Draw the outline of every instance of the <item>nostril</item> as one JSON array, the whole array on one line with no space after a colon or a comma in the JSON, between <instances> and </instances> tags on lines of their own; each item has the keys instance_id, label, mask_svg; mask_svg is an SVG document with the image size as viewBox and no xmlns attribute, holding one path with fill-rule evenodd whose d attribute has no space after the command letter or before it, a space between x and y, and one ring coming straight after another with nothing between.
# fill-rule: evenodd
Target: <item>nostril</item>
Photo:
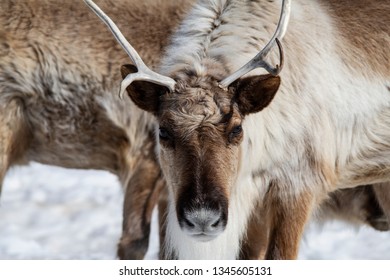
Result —
<instances>
[{"instance_id":1,"label":"nostril","mask_svg":"<svg viewBox=\"0 0 390 280\"><path fill-rule=\"evenodd\" d=\"M205 209L201 208L199 209L191 209L191 211L187 211L183 213L179 219L179 224L182 229L187 232L191 234L199 234L201 233L206 234L210 234L214 235L224 230L225 226L225 221L223 213L217 210Z\"/></svg>"},{"instance_id":2,"label":"nostril","mask_svg":"<svg viewBox=\"0 0 390 280\"><path fill-rule=\"evenodd\" d=\"M184 218L184 221L187 226L191 228L194 228L195 226L195 224L194 224L186 218Z\"/></svg>"},{"instance_id":3,"label":"nostril","mask_svg":"<svg viewBox=\"0 0 390 280\"><path fill-rule=\"evenodd\" d=\"M211 227L217 227L219 224L220 223L220 219L217 220L217 221L212 224L211 223Z\"/></svg>"}]
</instances>

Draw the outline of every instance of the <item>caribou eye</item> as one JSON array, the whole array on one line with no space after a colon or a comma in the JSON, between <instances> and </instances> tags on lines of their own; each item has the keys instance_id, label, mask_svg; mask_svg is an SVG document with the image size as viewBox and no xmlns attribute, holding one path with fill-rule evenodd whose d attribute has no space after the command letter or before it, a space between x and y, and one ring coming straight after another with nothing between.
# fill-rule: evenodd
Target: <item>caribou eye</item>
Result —
<instances>
[{"instance_id":1,"label":"caribou eye","mask_svg":"<svg viewBox=\"0 0 390 280\"><path fill-rule=\"evenodd\" d=\"M241 134L242 130L242 126L240 125L236 125L238 126L235 126L231 132L231 134L234 138L234 136L239 136L237 135Z\"/></svg>"},{"instance_id":2,"label":"caribou eye","mask_svg":"<svg viewBox=\"0 0 390 280\"><path fill-rule=\"evenodd\" d=\"M160 140L168 140L172 137L171 136L167 129L160 127L159 130L159 136Z\"/></svg>"},{"instance_id":3,"label":"caribou eye","mask_svg":"<svg viewBox=\"0 0 390 280\"><path fill-rule=\"evenodd\" d=\"M230 142L236 138L237 137L241 135L242 131L242 126L240 125L238 125L234 127L231 131L229 135L229 140Z\"/></svg>"}]
</instances>

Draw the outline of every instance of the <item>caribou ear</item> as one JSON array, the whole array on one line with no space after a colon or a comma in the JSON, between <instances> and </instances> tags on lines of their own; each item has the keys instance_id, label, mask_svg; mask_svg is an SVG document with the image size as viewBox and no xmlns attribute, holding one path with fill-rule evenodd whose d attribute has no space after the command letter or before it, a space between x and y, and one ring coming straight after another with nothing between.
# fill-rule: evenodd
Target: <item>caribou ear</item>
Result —
<instances>
[{"instance_id":1,"label":"caribou ear","mask_svg":"<svg viewBox=\"0 0 390 280\"><path fill-rule=\"evenodd\" d=\"M254 76L240 79L233 83L230 87L234 89L236 101L238 105L240 112L245 115L258 112L267 107L274 97L279 87L281 81L279 76L267 75L261 75L259 76Z\"/></svg>"},{"instance_id":2,"label":"caribou ear","mask_svg":"<svg viewBox=\"0 0 390 280\"><path fill-rule=\"evenodd\" d=\"M141 109L154 114L158 114L157 113L159 109L160 100L160 96L167 92L169 90L164 86L159 85L152 82L144 81L135 81L130 85L126 89L132 101ZM135 66L130 64L125 64L127 65L122 65L121 70L122 78L125 78L129 74L137 72L138 70Z\"/></svg>"}]
</instances>

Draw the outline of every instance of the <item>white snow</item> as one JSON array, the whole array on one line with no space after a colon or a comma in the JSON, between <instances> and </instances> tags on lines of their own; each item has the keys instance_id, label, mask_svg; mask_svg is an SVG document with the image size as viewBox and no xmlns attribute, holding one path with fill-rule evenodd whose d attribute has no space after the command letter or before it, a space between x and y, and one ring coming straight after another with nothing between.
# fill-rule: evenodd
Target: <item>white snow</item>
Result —
<instances>
[{"instance_id":1,"label":"white snow","mask_svg":"<svg viewBox=\"0 0 390 280\"><path fill-rule=\"evenodd\" d=\"M116 259L116 246L121 233L123 193L116 177L107 172L100 171L72 170L33 163L29 166L17 167L9 171L4 181L2 194L0 200L0 259ZM382 233L367 227L357 229L340 222L333 222L325 225L321 228L314 224L309 225L302 243L299 258L304 259L390 259L390 232ZM158 240L155 211L153 219L152 235L150 248L145 259L156 259L158 250Z\"/></svg>"}]
</instances>

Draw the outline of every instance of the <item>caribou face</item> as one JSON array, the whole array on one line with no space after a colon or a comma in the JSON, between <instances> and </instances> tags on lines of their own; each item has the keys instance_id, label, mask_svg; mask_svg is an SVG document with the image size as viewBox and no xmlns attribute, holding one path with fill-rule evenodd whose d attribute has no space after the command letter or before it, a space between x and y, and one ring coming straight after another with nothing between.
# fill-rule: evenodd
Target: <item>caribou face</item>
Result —
<instances>
[{"instance_id":1,"label":"caribou face","mask_svg":"<svg viewBox=\"0 0 390 280\"><path fill-rule=\"evenodd\" d=\"M211 240L224 230L227 223L229 190L234 182L234 176L237 172L237 168L239 144L242 139L241 123L242 119L237 109L231 106L228 96L218 87L205 85L205 87L183 88L172 94L168 94L162 98L158 114L159 128L159 155L162 168L174 198L177 217L181 228L187 233L197 239L203 241Z\"/></svg>"},{"instance_id":2,"label":"caribou face","mask_svg":"<svg viewBox=\"0 0 390 280\"><path fill-rule=\"evenodd\" d=\"M187 75L188 71L174 74L178 79L163 76L149 69L109 17L91 0L84 0L109 27L117 39L136 65L126 65L121 68L123 78L120 95L126 90L132 100L138 107L155 115L158 121L158 130L159 156L162 170L169 186L178 221L181 229L198 240L203 241L211 240L223 232L228 222L229 196L238 174L240 159L240 148L244 135L242 128L244 117L249 114L259 112L270 103L278 89L280 82L278 75L283 66L283 52L279 40L284 36L288 23L291 1L283 1L282 11L276 32L268 44L250 61L240 69L221 81L215 78L212 73L200 77ZM265 61L265 57L277 43L280 55L280 66L273 67ZM240 78L250 71L259 67L265 68L271 74L246 78Z\"/></svg>"},{"instance_id":3,"label":"caribou face","mask_svg":"<svg viewBox=\"0 0 390 280\"><path fill-rule=\"evenodd\" d=\"M221 89L218 82L210 78L205 80L197 79L192 83L178 81L174 92L169 92L166 87L147 82L135 82L126 88L130 98L142 109L154 114L158 121L158 128L159 156L162 169L174 200L178 223L183 231L200 241L208 241L219 235L225 228L228 221L229 195L235 183L241 159L240 154L240 148L244 135L242 127L244 118L247 114L258 112L268 105L274 96L280 84L280 77L269 75L241 79L232 84L228 89ZM122 75L127 76L136 67L127 65L122 68Z\"/></svg>"}]
</instances>

